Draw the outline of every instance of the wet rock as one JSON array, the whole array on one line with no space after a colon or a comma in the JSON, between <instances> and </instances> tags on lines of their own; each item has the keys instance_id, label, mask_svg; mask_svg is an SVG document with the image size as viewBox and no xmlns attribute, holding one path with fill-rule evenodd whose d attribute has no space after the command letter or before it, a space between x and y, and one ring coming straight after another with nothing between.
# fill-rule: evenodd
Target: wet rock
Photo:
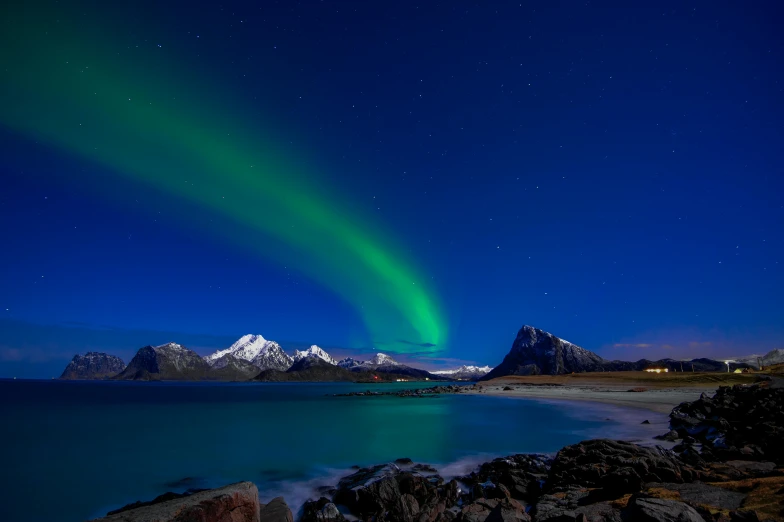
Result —
<instances>
[{"instance_id":1,"label":"wet rock","mask_svg":"<svg viewBox=\"0 0 784 522\"><path fill-rule=\"evenodd\" d=\"M412 459L408 458L399 458L394 461L395 464L402 465L409 465L413 464L413 463Z\"/></svg>"},{"instance_id":2,"label":"wet rock","mask_svg":"<svg viewBox=\"0 0 784 522\"><path fill-rule=\"evenodd\" d=\"M399 470L396 466L383 464L365 468L361 468L354 473L343 478L339 481L337 489L351 489L364 486L383 477L396 474Z\"/></svg>"},{"instance_id":3,"label":"wet rock","mask_svg":"<svg viewBox=\"0 0 784 522\"><path fill-rule=\"evenodd\" d=\"M404 472L395 477L401 494L410 494L419 499L424 499L428 494L429 487L435 486L436 484L431 485L425 477L408 472ZM439 477L439 479L444 480Z\"/></svg>"},{"instance_id":4,"label":"wet rock","mask_svg":"<svg viewBox=\"0 0 784 522\"><path fill-rule=\"evenodd\" d=\"M400 495L400 491L397 481L391 477L386 477L358 491L358 501L360 512L371 513L382 511L389 505L392 505Z\"/></svg>"},{"instance_id":5,"label":"wet rock","mask_svg":"<svg viewBox=\"0 0 784 522\"><path fill-rule=\"evenodd\" d=\"M508 496L517 500L531 503L541 494L541 485L546 478L552 458L544 455L530 454L532 455L517 455L497 459L481 465L478 471L467 476L461 477L461 481L472 487L472 491L475 499L484 496L503 498L507 494L496 492L491 493L488 489L503 486L508 492ZM475 485L480 485L483 491L473 492Z\"/></svg>"},{"instance_id":6,"label":"wet rock","mask_svg":"<svg viewBox=\"0 0 784 522\"><path fill-rule=\"evenodd\" d=\"M260 507L259 518L259 522L293 522L293 515L289 507L282 497L276 497L267 504ZM245 522L246 519L235 516L232 513L231 517L217 519L221 522L236 522ZM196 522L198 520L200 519L193 519Z\"/></svg>"},{"instance_id":7,"label":"wet rock","mask_svg":"<svg viewBox=\"0 0 784 522\"><path fill-rule=\"evenodd\" d=\"M748 386L737 385L730 387L720 387L713 397L704 394L696 401L682 403L674 409L670 415L670 426L681 434L689 436L709 449L705 457L714 460L768 460L780 465L784 465L784 446L780 442L784 436L784 389L763 387L758 385Z\"/></svg>"},{"instance_id":8,"label":"wet rock","mask_svg":"<svg viewBox=\"0 0 784 522\"><path fill-rule=\"evenodd\" d=\"M412 494L405 493L399 497L393 509L393 514L395 516L389 519L404 522L413 522L420 512L420 507L416 498Z\"/></svg>"},{"instance_id":9,"label":"wet rock","mask_svg":"<svg viewBox=\"0 0 784 522\"><path fill-rule=\"evenodd\" d=\"M107 515L112 515L139 508L156 504L186 497L201 491L206 491L203 489L195 489L193 490L187 490L186 492L182 493L167 492L157 497L150 501L138 501L124 506L118 509L108 512Z\"/></svg>"},{"instance_id":10,"label":"wet rock","mask_svg":"<svg viewBox=\"0 0 784 522\"><path fill-rule=\"evenodd\" d=\"M231 521L254 522L294 522L289 509L289 518L268 518L260 519L260 506L257 487L251 482L242 482L215 489L202 491L194 494L120 512L96 520L95 522L147 522L151 521L164 522L226 522Z\"/></svg>"},{"instance_id":11,"label":"wet rock","mask_svg":"<svg viewBox=\"0 0 784 522\"><path fill-rule=\"evenodd\" d=\"M328 498L323 497L316 501L307 501L303 507L303 514L300 522L341 522L345 521L345 517L340 513L335 504L331 502Z\"/></svg>"},{"instance_id":12,"label":"wet rock","mask_svg":"<svg viewBox=\"0 0 784 522\"><path fill-rule=\"evenodd\" d=\"M452 479L439 491L439 495L444 501L448 507L454 505L458 500L460 492L460 488L459 488L456 480Z\"/></svg>"},{"instance_id":13,"label":"wet rock","mask_svg":"<svg viewBox=\"0 0 784 522\"><path fill-rule=\"evenodd\" d=\"M639 492L645 482L675 482L680 483L693 480L697 476L697 472L681 464L673 453L662 448L648 448L626 442L603 439L595 439L568 446L559 451L551 467L547 486L549 491L561 491L576 487L585 488L600 488L603 496L608 500L620 497L625 494Z\"/></svg>"}]
</instances>

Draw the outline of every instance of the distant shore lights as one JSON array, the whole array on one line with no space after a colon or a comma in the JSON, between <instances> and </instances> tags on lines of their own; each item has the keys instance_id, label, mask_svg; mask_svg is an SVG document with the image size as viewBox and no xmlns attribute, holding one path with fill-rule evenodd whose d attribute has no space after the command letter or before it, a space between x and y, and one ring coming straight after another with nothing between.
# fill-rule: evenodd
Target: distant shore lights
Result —
<instances>
[{"instance_id":1,"label":"distant shore lights","mask_svg":"<svg viewBox=\"0 0 784 522\"><path fill-rule=\"evenodd\" d=\"M662 372L666 373L669 371L668 368L664 367L649 367L644 370L645 371L651 373L662 373Z\"/></svg>"}]
</instances>

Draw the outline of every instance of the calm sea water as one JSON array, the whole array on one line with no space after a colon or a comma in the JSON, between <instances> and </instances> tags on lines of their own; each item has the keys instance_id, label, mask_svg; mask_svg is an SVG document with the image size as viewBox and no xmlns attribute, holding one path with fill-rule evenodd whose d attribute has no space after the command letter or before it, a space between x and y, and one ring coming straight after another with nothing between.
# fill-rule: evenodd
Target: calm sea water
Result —
<instances>
[{"instance_id":1,"label":"calm sea water","mask_svg":"<svg viewBox=\"0 0 784 522\"><path fill-rule=\"evenodd\" d=\"M181 491L190 487L211 487L245 479L256 482L263 502L281 493L295 510L317 486L334 483L350 466L381 463L402 457L442 466L444 473L460 473L494 456L522 452L553 452L565 445L590 437L640 438L653 435L662 428L639 426L643 418L655 419L653 414L581 403L549 402L481 396L449 395L423 399L388 397L330 397L325 395L366 389L368 385L346 384L250 384L17 381L0 381L0 461L1 521L8 522L43 520L69 522L96 517L131 501L150 499L166 491ZM418 387L409 383L371 385L375 391Z\"/></svg>"}]
</instances>

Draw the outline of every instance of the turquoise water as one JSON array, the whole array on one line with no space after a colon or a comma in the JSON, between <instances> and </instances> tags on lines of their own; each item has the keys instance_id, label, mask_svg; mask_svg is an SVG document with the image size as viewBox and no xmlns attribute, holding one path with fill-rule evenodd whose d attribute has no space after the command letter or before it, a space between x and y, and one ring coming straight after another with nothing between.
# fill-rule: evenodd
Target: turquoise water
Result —
<instances>
[{"instance_id":1,"label":"turquoise water","mask_svg":"<svg viewBox=\"0 0 784 522\"><path fill-rule=\"evenodd\" d=\"M456 473L494 456L520 452L553 452L565 445L595 436L641 436L634 428L642 417L609 407L468 395L448 395L422 399L387 397L330 397L325 395L366 389L368 385L331 383L313 384L270 383L256 384L17 381L0 381L0 413L3 419L0 458L2 462L0 520L7 522L38 520L76 521L99 516L107 511L136 500L152 498L165 491L181 491L190 487L209 487L242 480L252 480L259 486L262 502L282 493L295 510L315 486L332 483L352 465L369 465L404 457L437 465L449 464ZM419 387L408 383L371 385L375 391Z\"/></svg>"}]
</instances>

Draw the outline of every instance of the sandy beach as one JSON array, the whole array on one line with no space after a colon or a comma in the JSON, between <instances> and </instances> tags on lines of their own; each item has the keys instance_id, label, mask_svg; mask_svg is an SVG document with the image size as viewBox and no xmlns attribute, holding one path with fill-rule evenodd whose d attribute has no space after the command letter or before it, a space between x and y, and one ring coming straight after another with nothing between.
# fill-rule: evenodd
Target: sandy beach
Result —
<instances>
[{"instance_id":1,"label":"sandy beach","mask_svg":"<svg viewBox=\"0 0 784 522\"><path fill-rule=\"evenodd\" d=\"M553 376L508 376L477 384L476 390L468 393L522 398L598 402L618 406L644 409L668 415L673 407L685 401L694 401L704 392L711 394L720 386L738 384L749 384L755 382L758 376L747 374L685 373L652 374L645 372L610 372L606 373L587 373Z\"/></svg>"}]
</instances>

